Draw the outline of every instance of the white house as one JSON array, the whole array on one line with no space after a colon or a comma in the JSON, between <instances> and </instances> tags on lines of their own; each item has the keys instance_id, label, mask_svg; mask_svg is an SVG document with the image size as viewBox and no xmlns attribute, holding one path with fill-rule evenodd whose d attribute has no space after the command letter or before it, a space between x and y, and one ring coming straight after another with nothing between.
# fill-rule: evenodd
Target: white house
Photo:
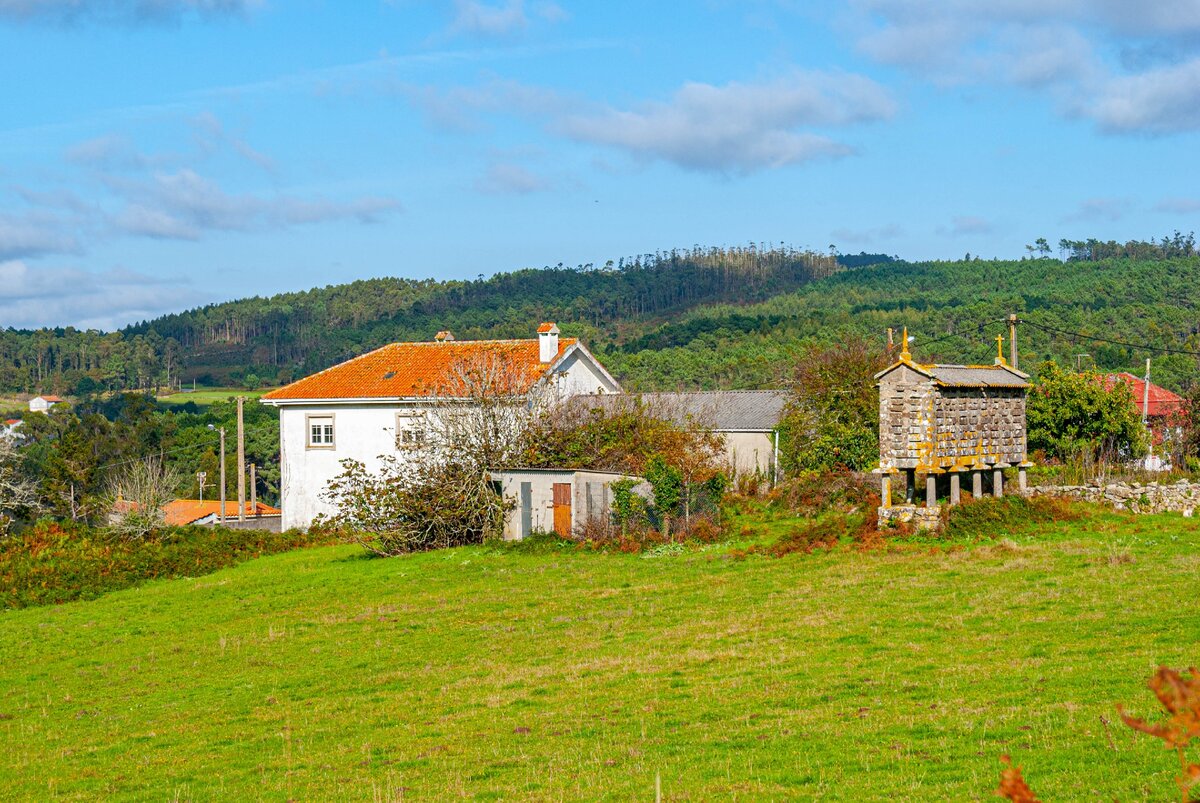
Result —
<instances>
[{"instance_id":1,"label":"white house","mask_svg":"<svg viewBox=\"0 0 1200 803\"><path fill-rule=\"evenodd\" d=\"M330 481L342 471L341 460L360 460L370 471L381 468L381 456L403 457L408 448L425 440L428 417L459 397L468 403L469 395L456 380L465 368L485 362L507 373L515 394L531 397L535 392L564 398L575 395L621 393L620 385L584 346L573 338L560 338L558 326L548 322L538 327L536 338L521 340L458 341L448 332L439 332L433 342L393 343L263 395L261 402L280 408L281 489L282 527L308 527L318 514L334 512L322 495Z\"/></svg>"},{"instance_id":2,"label":"white house","mask_svg":"<svg viewBox=\"0 0 1200 803\"><path fill-rule=\"evenodd\" d=\"M47 412L54 406L65 401L61 398L53 395L36 396L29 401L29 410L32 412Z\"/></svg>"},{"instance_id":3,"label":"white house","mask_svg":"<svg viewBox=\"0 0 1200 803\"><path fill-rule=\"evenodd\" d=\"M19 437L19 432L22 422L18 419L7 419L0 423L0 439L15 439Z\"/></svg>"}]
</instances>

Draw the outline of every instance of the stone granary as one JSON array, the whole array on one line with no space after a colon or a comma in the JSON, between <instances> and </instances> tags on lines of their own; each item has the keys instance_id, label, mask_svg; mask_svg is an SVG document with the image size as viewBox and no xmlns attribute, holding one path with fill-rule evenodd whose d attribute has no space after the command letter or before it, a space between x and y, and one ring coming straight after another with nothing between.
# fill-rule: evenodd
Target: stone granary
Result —
<instances>
[{"instance_id":1,"label":"stone granary","mask_svg":"<svg viewBox=\"0 0 1200 803\"><path fill-rule=\"evenodd\" d=\"M880 468L882 500L880 520L910 520L937 525L939 486L952 504L959 503L964 474L975 497L984 494L985 476L989 474L992 494L1003 495L1003 468L1017 467L1021 490L1025 489L1027 468L1026 397L1029 376L1008 364L1002 353L1003 338L997 338L998 352L994 365L919 364L913 361L905 331L903 349L897 362L875 376L880 392ZM893 477L904 477L906 503L902 506L891 506L891 489ZM915 484L918 472L926 476L925 508L917 508Z\"/></svg>"}]
</instances>

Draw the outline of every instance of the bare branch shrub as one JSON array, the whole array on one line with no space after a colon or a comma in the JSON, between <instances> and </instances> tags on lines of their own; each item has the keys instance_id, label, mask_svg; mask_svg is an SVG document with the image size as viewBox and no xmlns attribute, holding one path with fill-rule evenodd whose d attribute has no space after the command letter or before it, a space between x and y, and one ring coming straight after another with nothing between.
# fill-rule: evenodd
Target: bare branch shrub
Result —
<instances>
[{"instance_id":1,"label":"bare branch shrub","mask_svg":"<svg viewBox=\"0 0 1200 803\"><path fill-rule=\"evenodd\" d=\"M345 538L380 556L392 556L416 551L479 543L502 534L505 509L504 503L482 474L464 463L423 460L416 464L387 456L379 472L369 472L362 463L352 460L342 460L343 472L328 485L325 495L338 509L336 515L319 523L342 530Z\"/></svg>"},{"instance_id":2,"label":"bare branch shrub","mask_svg":"<svg viewBox=\"0 0 1200 803\"><path fill-rule=\"evenodd\" d=\"M165 525L164 506L175 498L175 492L181 480L177 471L157 457L131 463L122 473L111 477L104 499L104 506L109 512L109 529L124 538L133 539L143 539Z\"/></svg>"},{"instance_id":3,"label":"bare branch shrub","mask_svg":"<svg viewBox=\"0 0 1200 803\"><path fill-rule=\"evenodd\" d=\"M488 480L488 471L511 465L522 453L526 435L544 400L553 397L553 386L536 381L523 365L498 353L485 353L457 361L433 396L422 421L422 437L411 441L402 456L381 455L381 469L372 473L360 461L342 460L343 472L330 483L324 495L338 511L321 522L343 532L344 537L383 557L415 551L478 543L502 534L506 504Z\"/></svg>"},{"instance_id":4,"label":"bare branch shrub","mask_svg":"<svg viewBox=\"0 0 1200 803\"><path fill-rule=\"evenodd\" d=\"M24 475L21 464L21 457L14 439L7 437L0 437L0 538L8 534L14 517L32 514L38 509L38 500L36 484L33 479Z\"/></svg>"}]
</instances>

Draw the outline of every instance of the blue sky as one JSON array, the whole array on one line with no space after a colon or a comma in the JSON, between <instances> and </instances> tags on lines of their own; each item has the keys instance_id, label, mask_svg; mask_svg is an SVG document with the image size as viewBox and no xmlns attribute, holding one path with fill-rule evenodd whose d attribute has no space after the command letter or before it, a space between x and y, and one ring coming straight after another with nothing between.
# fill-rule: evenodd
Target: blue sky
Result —
<instances>
[{"instance_id":1,"label":"blue sky","mask_svg":"<svg viewBox=\"0 0 1200 803\"><path fill-rule=\"evenodd\" d=\"M1016 257L1036 238L1145 238L1197 227L1200 199L1196 154L1200 127L1200 0L852 0L846 3L757 0L633 4L554 0L0 0L0 326L72 325L108 328L199 304L381 276L468 278L521 267L594 262L679 246L781 242L820 249L883 251L911 258Z\"/></svg>"}]
</instances>

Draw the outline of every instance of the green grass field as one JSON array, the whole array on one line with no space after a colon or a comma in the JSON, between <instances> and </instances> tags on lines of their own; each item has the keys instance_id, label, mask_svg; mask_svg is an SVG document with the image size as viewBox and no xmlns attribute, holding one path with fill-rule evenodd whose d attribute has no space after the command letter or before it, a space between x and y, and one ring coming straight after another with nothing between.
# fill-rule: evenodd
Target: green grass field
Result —
<instances>
[{"instance_id":1,"label":"green grass field","mask_svg":"<svg viewBox=\"0 0 1200 803\"><path fill-rule=\"evenodd\" d=\"M159 398L162 403L175 406L181 405L191 402L203 407L218 402L227 401L240 395L252 399L257 399L267 392L267 389L250 390L234 388L201 388L194 391L173 393Z\"/></svg>"},{"instance_id":2,"label":"green grass field","mask_svg":"<svg viewBox=\"0 0 1200 803\"><path fill-rule=\"evenodd\" d=\"M1158 709L1144 682L1159 663L1182 667L1200 660L1200 614L1195 604L1200 557L1200 525L1192 519L1104 515L1012 534L1012 540L947 552L919 542L866 553L850 550L731 561L721 546L657 559L556 548L539 555L509 548L467 548L392 559L364 559L353 546L310 549L264 558L199 579L158 582L91 601L0 614L0 796L13 798L390 800L411 799L652 800L657 773L666 799L992 800L1002 753L1011 753L1043 800L1173 799L1176 756L1119 723L1117 702L1148 716Z\"/></svg>"}]
</instances>

